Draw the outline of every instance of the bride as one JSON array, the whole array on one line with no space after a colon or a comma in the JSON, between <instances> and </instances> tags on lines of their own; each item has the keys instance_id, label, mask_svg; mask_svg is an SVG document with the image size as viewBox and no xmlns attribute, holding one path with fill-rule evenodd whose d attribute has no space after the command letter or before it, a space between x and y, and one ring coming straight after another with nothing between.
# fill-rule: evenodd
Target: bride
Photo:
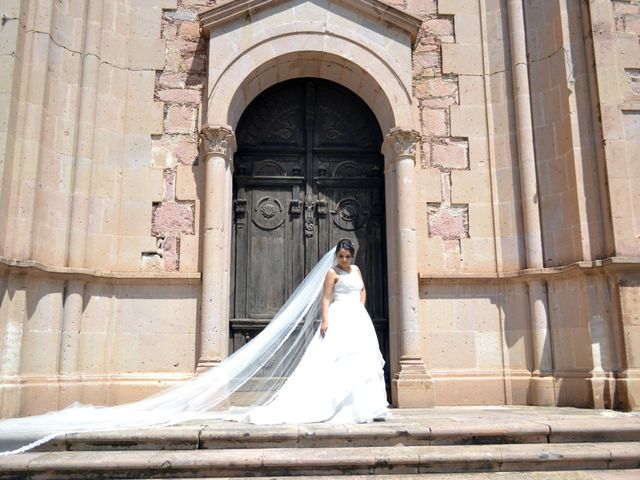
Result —
<instances>
[{"instance_id":1,"label":"bride","mask_svg":"<svg viewBox=\"0 0 640 480\"><path fill-rule=\"evenodd\" d=\"M244 420L253 423L267 424L280 423L302 423L328 421L335 423L363 423L387 416L387 405L383 369L384 361L379 350L377 338L370 317L365 309L366 291L360 269L351 263L354 256L354 246L350 240L344 239L338 242L335 250L337 265L329 269L325 276L321 304L322 322L298 366L276 396L266 406L251 410Z\"/></svg>"},{"instance_id":2,"label":"bride","mask_svg":"<svg viewBox=\"0 0 640 480\"><path fill-rule=\"evenodd\" d=\"M74 404L62 410L35 416L2 420L0 426L0 454L21 453L67 433L104 431L155 426L173 425L190 420L224 419L259 424L327 422L336 423L363 423L387 416L387 405L383 369L384 363L371 320L365 308L366 293L360 269L352 264L355 250L351 240L343 239L322 258L264 330L251 341L220 364L186 382L136 402L110 407Z\"/></svg>"}]
</instances>

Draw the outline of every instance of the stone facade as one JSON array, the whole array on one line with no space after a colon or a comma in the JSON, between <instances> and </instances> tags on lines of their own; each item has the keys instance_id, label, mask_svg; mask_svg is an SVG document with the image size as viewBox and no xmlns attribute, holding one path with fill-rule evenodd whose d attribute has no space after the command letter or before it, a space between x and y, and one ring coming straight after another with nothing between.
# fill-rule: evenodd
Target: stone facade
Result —
<instances>
[{"instance_id":1,"label":"stone facade","mask_svg":"<svg viewBox=\"0 0 640 480\"><path fill-rule=\"evenodd\" d=\"M288 0L267 2L191 0L77 0L29 2L9 0L0 3L0 373L0 415L28 414L74 402L117 403L137 398L222 360L228 353L231 200L235 126L250 101L272 84L308 75L333 80L354 91L373 109L385 137L391 364L395 405L514 404L566 405L640 409L640 3L636 0L411 0Z\"/></svg>"}]
</instances>

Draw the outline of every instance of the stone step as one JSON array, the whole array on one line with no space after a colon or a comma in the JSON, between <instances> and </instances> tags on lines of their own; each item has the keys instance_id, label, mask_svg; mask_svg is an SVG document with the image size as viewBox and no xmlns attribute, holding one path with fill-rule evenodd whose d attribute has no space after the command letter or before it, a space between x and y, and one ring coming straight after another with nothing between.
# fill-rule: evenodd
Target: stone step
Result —
<instances>
[{"instance_id":1,"label":"stone step","mask_svg":"<svg viewBox=\"0 0 640 480\"><path fill-rule=\"evenodd\" d=\"M394 411L388 420L368 424L346 425L317 424L264 426L218 421L211 422L205 425L193 424L169 427L108 432L68 434L41 447L37 451L125 450L192 450L258 448L304 448L398 446L414 446L551 443L606 442L640 441L640 415L605 416L575 409L555 409L565 414L544 414L547 410L520 410L528 413L515 415L512 410L500 410L489 414L470 409L458 409L455 414L444 414L434 409L435 413L430 410L410 410Z\"/></svg>"},{"instance_id":2,"label":"stone step","mask_svg":"<svg viewBox=\"0 0 640 480\"><path fill-rule=\"evenodd\" d=\"M640 479L640 469L631 469L629 470L591 470L569 471L523 472L497 472L473 473L427 474L408 474L400 476L402 480L636 480ZM342 476L313 476L312 480L391 480L398 479L397 475L346 475ZM311 477L296 477L269 476L269 480L309 480ZM216 480L249 480L256 477L229 477ZM196 480L194 479L181 479L185 480Z\"/></svg>"},{"instance_id":3,"label":"stone step","mask_svg":"<svg viewBox=\"0 0 640 480\"><path fill-rule=\"evenodd\" d=\"M0 458L0 479L42 478L63 478L67 479L106 478L212 478L245 476L256 477L319 475L390 475L452 473L541 471L619 470L640 468L640 442L610 442L601 443L438 446L413 446L356 448L351 447L333 448L283 448L169 451L149 450L145 451L59 452L28 453Z\"/></svg>"}]
</instances>

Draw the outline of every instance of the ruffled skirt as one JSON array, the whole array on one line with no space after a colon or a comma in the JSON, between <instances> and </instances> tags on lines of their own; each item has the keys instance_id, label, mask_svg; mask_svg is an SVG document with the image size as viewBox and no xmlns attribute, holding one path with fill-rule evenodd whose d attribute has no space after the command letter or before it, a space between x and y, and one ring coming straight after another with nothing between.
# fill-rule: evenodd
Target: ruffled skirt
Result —
<instances>
[{"instance_id":1,"label":"ruffled skirt","mask_svg":"<svg viewBox=\"0 0 640 480\"><path fill-rule=\"evenodd\" d=\"M320 334L319 329L315 334L298 366L278 393L267 405L252 409L243 421L258 424L303 423L321 422L340 423L363 423L387 416L387 399L383 371L384 361L379 349L376 333L366 309L359 301L343 300L330 304L328 314L328 328L324 338Z\"/></svg>"}]
</instances>

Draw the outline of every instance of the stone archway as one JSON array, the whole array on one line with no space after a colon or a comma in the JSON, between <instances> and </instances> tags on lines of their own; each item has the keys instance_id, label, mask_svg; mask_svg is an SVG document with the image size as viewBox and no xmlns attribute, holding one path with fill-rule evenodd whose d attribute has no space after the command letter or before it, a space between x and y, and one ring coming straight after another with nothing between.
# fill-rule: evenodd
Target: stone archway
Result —
<instances>
[{"instance_id":1,"label":"stone archway","mask_svg":"<svg viewBox=\"0 0 640 480\"><path fill-rule=\"evenodd\" d=\"M209 36L209 55L208 104L202 136L206 171L205 179L202 302L199 364L201 368L213 365L228 355L232 176L234 155L236 148L234 129L244 109L258 94L274 84L291 78L312 77L327 79L347 87L366 102L376 116L385 136L384 145L388 264L390 341L393 404L402 407L433 405L432 383L421 356L417 314L418 294L414 168L419 135L413 128L411 85L411 50L421 21L405 13L376 0L297 0L279 1L235 0L201 13L202 24Z\"/></svg>"}]
</instances>

